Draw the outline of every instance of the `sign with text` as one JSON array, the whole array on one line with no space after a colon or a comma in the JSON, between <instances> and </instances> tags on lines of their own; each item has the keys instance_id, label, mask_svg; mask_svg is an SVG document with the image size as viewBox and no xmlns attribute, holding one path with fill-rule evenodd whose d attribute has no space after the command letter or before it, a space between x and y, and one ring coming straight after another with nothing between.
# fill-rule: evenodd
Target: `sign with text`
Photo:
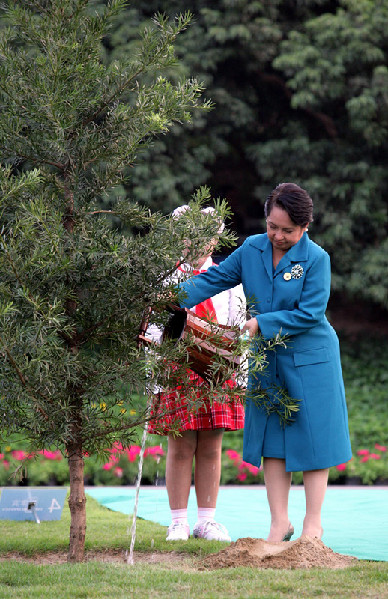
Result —
<instances>
[{"instance_id":1,"label":"sign with text","mask_svg":"<svg viewBox=\"0 0 388 599\"><path fill-rule=\"evenodd\" d=\"M10 488L6 487L1 490L0 503L0 520L31 520L40 523L39 521L60 520L67 492L67 488L60 487L58 488Z\"/></svg>"}]
</instances>

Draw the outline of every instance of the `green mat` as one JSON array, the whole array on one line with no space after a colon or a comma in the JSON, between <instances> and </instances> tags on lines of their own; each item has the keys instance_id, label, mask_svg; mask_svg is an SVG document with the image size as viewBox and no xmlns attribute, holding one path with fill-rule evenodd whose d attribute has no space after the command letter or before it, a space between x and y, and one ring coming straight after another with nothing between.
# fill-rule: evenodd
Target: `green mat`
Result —
<instances>
[{"instance_id":1,"label":"green mat","mask_svg":"<svg viewBox=\"0 0 388 599\"><path fill-rule=\"evenodd\" d=\"M334 551L355 556L361 559L388 561L388 489L375 487L328 487L323 510L323 542ZM221 487L217 504L216 519L226 526L233 541L243 537L265 538L269 530L270 519L265 488L261 486L253 487L232 486ZM138 510L138 517L149 520L168 526L170 522L170 511L165 487L141 487L140 492ZM135 487L89 487L86 492L108 508L126 514L132 514L134 509ZM305 504L303 487L291 487L289 504L289 515L295 529L294 539L301 535ZM188 509L189 522L192 527L197 518L197 509L194 488L190 494Z\"/></svg>"}]
</instances>

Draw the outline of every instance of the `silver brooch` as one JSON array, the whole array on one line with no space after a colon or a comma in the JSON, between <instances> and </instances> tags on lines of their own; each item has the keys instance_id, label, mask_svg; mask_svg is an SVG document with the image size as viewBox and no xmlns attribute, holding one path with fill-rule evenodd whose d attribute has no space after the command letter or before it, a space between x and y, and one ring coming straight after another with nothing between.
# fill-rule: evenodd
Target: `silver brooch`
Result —
<instances>
[{"instance_id":1,"label":"silver brooch","mask_svg":"<svg viewBox=\"0 0 388 599\"><path fill-rule=\"evenodd\" d=\"M304 272L303 267L299 264L295 264L291 269L291 277L294 279L298 279L302 277Z\"/></svg>"}]
</instances>

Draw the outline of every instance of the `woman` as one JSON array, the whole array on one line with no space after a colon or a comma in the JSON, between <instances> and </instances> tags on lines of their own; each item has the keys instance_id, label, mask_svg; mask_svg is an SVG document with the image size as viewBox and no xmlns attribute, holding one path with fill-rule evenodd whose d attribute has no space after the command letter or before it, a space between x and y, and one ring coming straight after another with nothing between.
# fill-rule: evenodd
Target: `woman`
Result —
<instances>
[{"instance_id":1,"label":"woman","mask_svg":"<svg viewBox=\"0 0 388 599\"><path fill-rule=\"evenodd\" d=\"M198 509L198 520L193 529L193 536L209 540L226 541L231 540L226 528L215 521L216 503L220 484L222 440L224 431L242 429L244 425L244 409L240 402L221 403L213 402L211 406L207 399L208 387L204 380L192 371L188 369L191 384L197 388L200 399L205 403L196 412L188 411L184 398L177 388L160 394L155 411L171 414L150 421L148 432L168 434L168 446L166 462L166 482L172 521L168 529L167 541L186 540L190 537L187 509L192 477L193 462L195 462L194 480ZM200 302L192 308L198 316L207 317L221 324L235 324L240 319L242 305L245 313L245 298L241 286L222 292L206 301ZM179 268L178 275L182 278L204 272L210 267L217 268L211 257L212 252L217 242L215 239L204 256L200 257L194 265L184 264ZM182 206L173 211L173 217L177 218L190 207ZM202 211L206 213L215 209L207 208ZM179 435L175 435L178 426ZM154 340L156 336L153 330Z\"/></svg>"},{"instance_id":2,"label":"woman","mask_svg":"<svg viewBox=\"0 0 388 599\"><path fill-rule=\"evenodd\" d=\"M196 277L195 284L190 280L180 285L183 299L181 305L188 308L214 294L242 283L247 298L252 298L251 309L255 316L247 321L243 328L252 337L261 334L266 341L280 332L287 337L287 345L267 354L268 366L263 376L250 372L245 415L244 442L244 460L259 466L263 457L264 475L271 515L271 526L267 540L275 542L290 539L294 530L288 518L288 497L293 471L303 471L306 505L302 535L321 538L323 531L321 525L321 510L327 485L329 467L345 462L351 458L346 405L337 335L324 316L330 292L330 260L328 254L307 237L307 229L313 218L313 203L307 192L294 183L282 183L273 190L264 205L268 232L250 237L217 268L209 268L207 272ZM293 423L285 428L281 426L277 414L268 415L252 397L259 386L271 394L275 385L285 388L290 396L301 401Z\"/></svg>"}]
</instances>

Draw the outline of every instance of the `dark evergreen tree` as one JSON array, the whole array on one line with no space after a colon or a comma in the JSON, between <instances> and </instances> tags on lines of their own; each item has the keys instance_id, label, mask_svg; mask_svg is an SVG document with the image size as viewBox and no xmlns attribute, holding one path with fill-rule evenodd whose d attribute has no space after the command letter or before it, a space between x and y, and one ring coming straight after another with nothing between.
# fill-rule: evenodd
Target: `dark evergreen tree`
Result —
<instances>
[{"instance_id":1,"label":"dark evergreen tree","mask_svg":"<svg viewBox=\"0 0 388 599\"><path fill-rule=\"evenodd\" d=\"M316 216L311 235L332 254L333 288L338 297L362 300L388 308L388 290L386 280L381 275L387 268L387 217L386 196L388 191L387 160L387 44L385 29L388 16L388 0L358 2L354 0L260 0L222 0L210 4L201 0L182 2L154 0L127 7L127 18L122 20L106 42L107 59L130 54L135 45L133 30L145 16L158 10L170 14L178 9L189 8L193 11L196 25L178 41L177 52L182 55L181 72L187 75L194 71L206 87L206 96L214 102L214 111L196 116L189 125L174 125L170 136L157 139L152 150L152 161L146 160L136 172L127 191L143 203L167 212L191 192L193 181L210 186L215 195L226 197L234 212L233 225L241 240L247 235L264 230L263 205L268 192L280 181L292 180L307 188L315 200Z\"/></svg>"}]
</instances>

